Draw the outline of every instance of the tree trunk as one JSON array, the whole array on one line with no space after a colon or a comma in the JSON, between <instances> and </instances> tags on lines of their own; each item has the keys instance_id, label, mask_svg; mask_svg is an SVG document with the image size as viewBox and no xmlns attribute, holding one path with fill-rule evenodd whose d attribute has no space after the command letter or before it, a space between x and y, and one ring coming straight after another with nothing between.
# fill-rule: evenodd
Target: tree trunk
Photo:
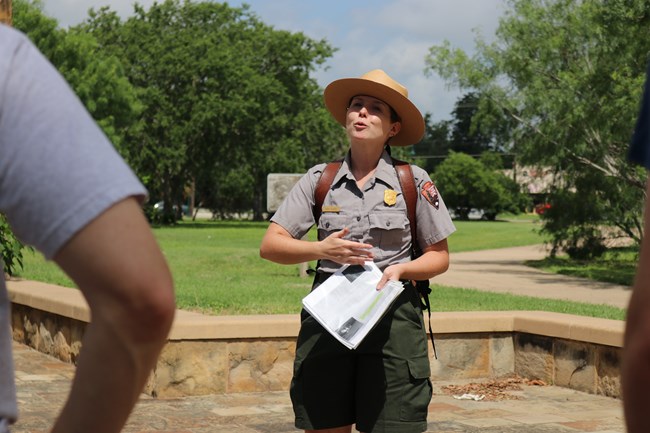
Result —
<instances>
[{"instance_id":1,"label":"tree trunk","mask_svg":"<svg viewBox=\"0 0 650 433\"><path fill-rule=\"evenodd\" d=\"M253 201L253 221L263 221L263 191L257 189L254 194Z\"/></svg>"},{"instance_id":2,"label":"tree trunk","mask_svg":"<svg viewBox=\"0 0 650 433\"><path fill-rule=\"evenodd\" d=\"M12 0L0 0L0 23L2 23L11 26L12 24Z\"/></svg>"}]
</instances>

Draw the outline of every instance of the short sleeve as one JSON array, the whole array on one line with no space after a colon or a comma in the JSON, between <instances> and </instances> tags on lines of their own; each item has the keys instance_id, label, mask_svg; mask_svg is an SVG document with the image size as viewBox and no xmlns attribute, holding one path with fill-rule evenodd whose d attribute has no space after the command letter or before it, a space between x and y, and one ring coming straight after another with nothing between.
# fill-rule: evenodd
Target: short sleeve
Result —
<instances>
[{"instance_id":1,"label":"short sleeve","mask_svg":"<svg viewBox=\"0 0 650 433\"><path fill-rule=\"evenodd\" d=\"M73 235L115 203L130 196L145 197L146 191L135 175L123 160L61 75L23 34L13 30L6 33L7 40L2 40L14 48L0 60L0 195L0 211L4 212L15 233L23 242L39 249L47 258L51 258Z\"/></svg>"},{"instance_id":2,"label":"short sleeve","mask_svg":"<svg viewBox=\"0 0 650 433\"><path fill-rule=\"evenodd\" d=\"M272 216L271 221L281 226L291 234L294 238L299 239L306 235L315 222L313 213L314 201L314 193L316 185L326 165L327 164L320 164L309 169L307 173L301 177L289 192L287 196L283 201L276 213Z\"/></svg>"},{"instance_id":3,"label":"short sleeve","mask_svg":"<svg viewBox=\"0 0 650 433\"><path fill-rule=\"evenodd\" d=\"M456 230L446 206L436 186L426 172L426 171L416 166L412 166L418 194L416 207L417 229L418 244L422 250L447 238Z\"/></svg>"}]
</instances>

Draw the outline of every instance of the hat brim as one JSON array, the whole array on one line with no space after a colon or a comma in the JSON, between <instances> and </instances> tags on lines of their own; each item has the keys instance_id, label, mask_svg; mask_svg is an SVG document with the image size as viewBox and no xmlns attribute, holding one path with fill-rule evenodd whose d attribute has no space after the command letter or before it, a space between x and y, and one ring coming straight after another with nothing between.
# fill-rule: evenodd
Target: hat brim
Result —
<instances>
[{"instance_id":1,"label":"hat brim","mask_svg":"<svg viewBox=\"0 0 650 433\"><path fill-rule=\"evenodd\" d=\"M344 78L332 82L324 90L324 103L336 121L345 127L348 104L353 97L359 95L371 96L381 100L389 105L400 117L401 127L400 132L389 140L390 146L405 146L414 144L420 141L424 135L425 127L422 114L411 101L395 90L380 83L360 78Z\"/></svg>"}]
</instances>

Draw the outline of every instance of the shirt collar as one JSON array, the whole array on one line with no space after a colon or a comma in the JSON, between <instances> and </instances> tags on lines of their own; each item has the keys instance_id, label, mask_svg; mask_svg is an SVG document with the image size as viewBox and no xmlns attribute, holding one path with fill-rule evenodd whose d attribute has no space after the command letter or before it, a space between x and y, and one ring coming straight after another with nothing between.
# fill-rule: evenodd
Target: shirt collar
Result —
<instances>
[{"instance_id":1,"label":"shirt collar","mask_svg":"<svg viewBox=\"0 0 650 433\"><path fill-rule=\"evenodd\" d=\"M377 169L375 173L375 178L393 189L396 189L396 185L399 181L396 175L391 156L384 150L380 159L378 163Z\"/></svg>"},{"instance_id":2,"label":"shirt collar","mask_svg":"<svg viewBox=\"0 0 650 433\"><path fill-rule=\"evenodd\" d=\"M374 176L375 180L378 180L390 187L395 189L397 183L399 182L390 156L385 149L378 162L377 169ZM351 154L349 151L343 161L340 169L333 180L332 185L338 185L344 178L348 180L355 181L350 169L350 162Z\"/></svg>"}]
</instances>

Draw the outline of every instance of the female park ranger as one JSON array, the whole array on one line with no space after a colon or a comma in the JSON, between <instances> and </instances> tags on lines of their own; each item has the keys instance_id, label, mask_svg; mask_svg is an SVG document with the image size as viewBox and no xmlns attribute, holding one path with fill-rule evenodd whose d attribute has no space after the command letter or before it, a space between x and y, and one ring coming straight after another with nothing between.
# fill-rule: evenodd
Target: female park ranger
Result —
<instances>
[{"instance_id":1,"label":"female park ranger","mask_svg":"<svg viewBox=\"0 0 650 433\"><path fill-rule=\"evenodd\" d=\"M372 259L383 272L378 290L389 280L403 280L405 289L378 324L355 350L350 350L329 334L303 309L297 345L291 391L297 427L310 432L351 432L353 423L360 432L422 432L426 430L427 409L431 398L430 367L420 297L410 280L426 280L444 272L449 262L446 239L455 229L444 203L427 173L417 166L411 166L417 191L416 211L417 241L423 255L411 260L411 235L406 203L389 151L391 146L406 146L418 142L425 132L422 114L409 99L407 90L381 70L373 70L358 78L339 79L328 85L324 93L325 104L332 115L346 130L350 148L324 200L318 221L318 241L309 241L301 239L316 222L314 217L315 189L326 164L315 165L297 183L273 217L261 245L260 253L263 258L282 264L295 264L315 260L319 261L314 288L344 264L360 264Z\"/></svg>"}]
</instances>

